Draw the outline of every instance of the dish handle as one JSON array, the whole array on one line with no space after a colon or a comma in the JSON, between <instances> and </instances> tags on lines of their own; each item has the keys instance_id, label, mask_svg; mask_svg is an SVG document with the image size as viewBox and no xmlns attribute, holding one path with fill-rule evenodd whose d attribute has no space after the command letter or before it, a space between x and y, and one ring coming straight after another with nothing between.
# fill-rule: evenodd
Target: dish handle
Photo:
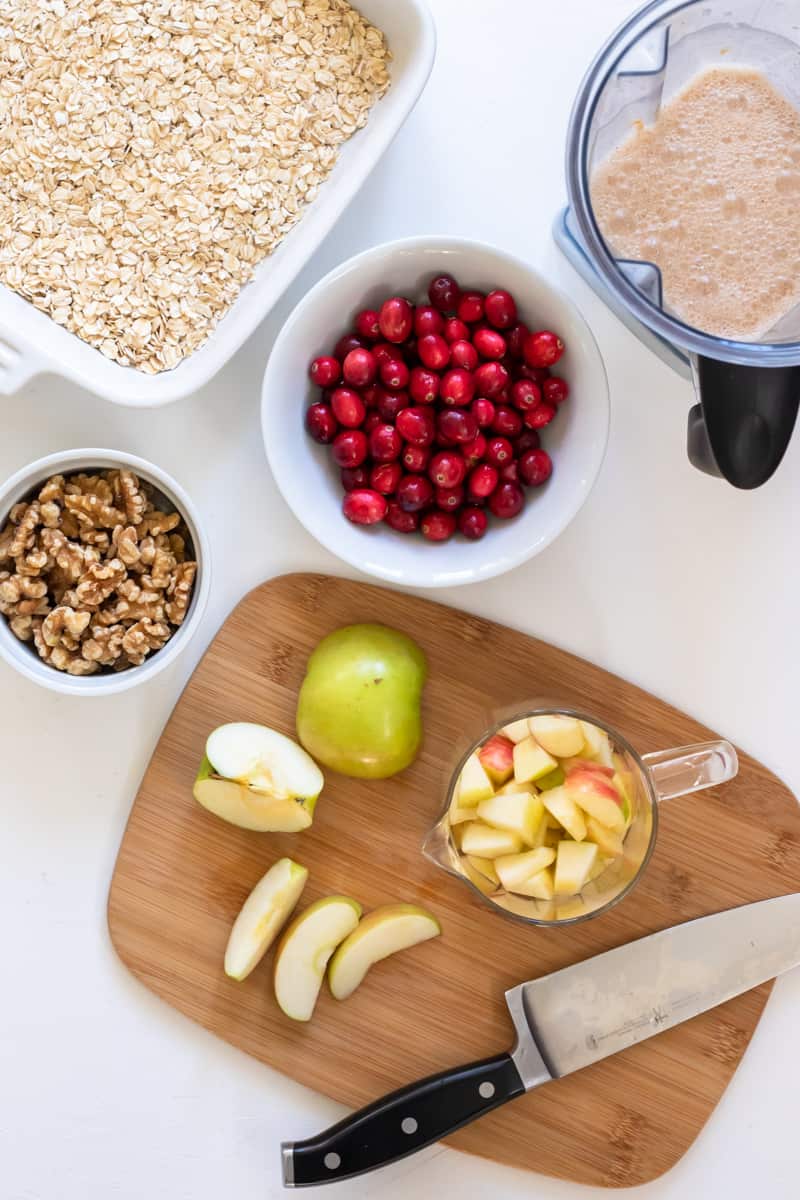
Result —
<instances>
[{"instance_id":1,"label":"dish handle","mask_svg":"<svg viewBox=\"0 0 800 1200\"><path fill-rule=\"evenodd\" d=\"M32 378L48 369L48 361L45 355L19 339L14 339L3 330L0 334L0 395L12 395Z\"/></svg>"}]
</instances>

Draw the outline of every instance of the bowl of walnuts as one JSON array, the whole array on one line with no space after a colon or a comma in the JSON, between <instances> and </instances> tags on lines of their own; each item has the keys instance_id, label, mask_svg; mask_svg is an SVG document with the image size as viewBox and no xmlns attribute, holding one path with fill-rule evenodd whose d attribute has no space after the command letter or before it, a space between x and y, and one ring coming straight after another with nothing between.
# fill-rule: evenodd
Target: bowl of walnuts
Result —
<instances>
[{"instance_id":1,"label":"bowl of walnuts","mask_svg":"<svg viewBox=\"0 0 800 1200\"><path fill-rule=\"evenodd\" d=\"M42 458L17 472L0 490L0 655L29 679L58 692L83 695L109 695L153 677L172 662L198 628L211 586L209 547L192 502L178 483L157 467L134 456L104 449L79 449Z\"/></svg>"}]
</instances>

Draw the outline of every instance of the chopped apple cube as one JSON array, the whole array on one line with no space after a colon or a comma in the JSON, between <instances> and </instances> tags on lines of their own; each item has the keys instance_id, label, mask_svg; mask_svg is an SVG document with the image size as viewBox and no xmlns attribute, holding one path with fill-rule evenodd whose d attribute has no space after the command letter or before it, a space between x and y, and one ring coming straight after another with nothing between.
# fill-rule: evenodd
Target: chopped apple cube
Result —
<instances>
[{"instance_id":1,"label":"chopped apple cube","mask_svg":"<svg viewBox=\"0 0 800 1200\"><path fill-rule=\"evenodd\" d=\"M475 820L475 808L464 808L451 804L448 814L449 822L452 828L453 827L463 823Z\"/></svg>"},{"instance_id":2,"label":"chopped apple cube","mask_svg":"<svg viewBox=\"0 0 800 1200\"><path fill-rule=\"evenodd\" d=\"M580 723L585 743L585 748L590 758L608 767L613 767L613 758L610 740L607 733L592 723L581 721Z\"/></svg>"},{"instance_id":3,"label":"chopped apple cube","mask_svg":"<svg viewBox=\"0 0 800 1200\"><path fill-rule=\"evenodd\" d=\"M531 734L515 745L513 753L514 776L516 783L534 781L551 771L558 766L557 762L536 740Z\"/></svg>"},{"instance_id":4,"label":"chopped apple cube","mask_svg":"<svg viewBox=\"0 0 800 1200\"><path fill-rule=\"evenodd\" d=\"M501 729L501 733L515 744L522 741L529 736L530 732L527 719L523 718L505 726Z\"/></svg>"},{"instance_id":5,"label":"chopped apple cube","mask_svg":"<svg viewBox=\"0 0 800 1200\"><path fill-rule=\"evenodd\" d=\"M577 755L584 749L584 738L579 720L559 714L548 714L531 717L528 722L530 731L538 743L553 756L560 757Z\"/></svg>"},{"instance_id":6,"label":"chopped apple cube","mask_svg":"<svg viewBox=\"0 0 800 1200\"><path fill-rule=\"evenodd\" d=\"M474 857L475 856L467 856L467 860L474 869L478 871L495 885L495 887L499 886L500 880L492 860Z\"/></svg>"},{"instance_id":7,"label":"chopped apple cube","mask_svg":"<svg viewBox=\"0 0 800 1200\"><path fill-rule=\"evenodd\" d=\"M609 829L620 831L625 827L625 819L622 808L622 798L606 772L606 768L594 763L585 762L567 772L564 789L569 798L583 810Z\"/></svg>"},{"instance_id":8,"label":"chopped apple cube","mask_svg":"<svg viewBox=\"0 0 800 1200\"><path fill-rule=\"evenodd\" d=\"M547 774L541 777L537 781L537 787L542 791L563 785L565 777L565 772L561 764Z\"/></svg>"},{"instance_id":9,"label":"chopped apple cube","mask_svg":"<svg viewBox=\"0 0 800 1200\"><path fill-rule=\"evenodd\" d=\"M559 843L556 860L554 887L556 896L569 896L579 893L583 887L598 855L598 848L595 843L563 840Z\"/></svg>"},{"instance_id":10,"label":"chopped apple cube","mask_svg":"<svg viewBox=\"0 0 800 1200\"><path fill-rule=\"evenodd\" d=\"M584 818L574 801L567 794L565 785L542 793L541 798L547 810L577 842L583 842L587 832Z\"/></svg>"},{"instance_id":11,"label":"chopped apple cube","mask_svg":"<svg viewBox=\"0 0 800 1200\"><path fill-rule=\"evenodd\" d=\"M473 752L467 760L461 772L459 784L458 797L460 807L475 807L480 801L494 795L494 788L477 754Z\"/></svg>"},{"instance_id":12,"label":"chopped apple cube","mask_svg":"<svg viewBox=\"0 0 800 1200\"><path fill-rule=\"evenodd\" d=\"M604 855L608 855L612 857L620 857L624 851L623 841L619 833L606 827L590 815L587 819L587 840L593 841Z\"/></svg>"},{"instance_id":13,"label":"chopped apple cube","mask_svg":"<svg viewBox=\"0 0 800 1200\"><path fill-rule=\"evenodd\" d=\"M539 795L521 792L502 795L496 795L480 803L477 808L477 818L498 829L505 830L518 834L525 844L532 846L539 826L544 816L544 806Z\"/></svg>"},{"instance_id":14,"label":"chopped apple cube","mask_svg":"<svg viewBox=\"0 0 800 1200\"><path fill-rule=\"evenodd\" d=\"M635 814L635 791L632 773L626 767L617 770L612 780L620 795L622 803L622 810L627 829L631 823ZM621 757L615 754L615 758Z\"/></svg>"},{"instance_id":15,"label":"chopped apple cube","mask_svg":"<svg viewBox=\"0 0 800 1200\"><path fill-rule=\"evenodd\" d=\"M519 884L513 889L516 894L527 896L542 900L551 900L554 895L554 886L553 871L551 867L546 867L534 875L530 876Z\"/></svg>"},{"instance_id":16,"label":"chopped apple cube","mask_svg":"<svg viewBox=\"0 0 800 1200\"><path fill-rule=\"evenodd\" d=\"M509 831L496 829L480 821L474 821L462 827L461 849L464 854L481 858L495 859L504 855L517 853L522 850L523 844L519 835Z\"/></svg>"},{"instance_id":17,"label":"chopped apple cube","mask_svg":"<svg viewBox=\"0 0 800 1200\"><path fill-rule=\"evenodd\" d=\"M506 890L513 891L519 891L518 886L550 865L555 859L556 855L553 849L546 847L543 847L518 854L514 854L500 857L495 860L494 864L501 883Z\"/></svg>"},{"instance_id":18,"label":"chopped apple cube","mask_svg":"<svg viewBox=\"0 0 800 1200\"><path fill-rule=\"evenodd\" d=\"M478 870L474 864L480 862L485 862L489 864L490 860L481 860L468 855L461 858L461 867L466 878L485 896L492 896L498 889L498 885L490 880L482 871Z\"/></svg>"},{"instance_id":19,"label":"chopped apple cube","mask_svg":"<svg viewBox=\"0 0 800 1200\"><path fill-rule=\"evenodd\" d=\"M478 757L488 776L494 785L501 785L507 782L513 774L513 755L514 743L502 735L494 735L485 742L478 751Z\"/></svg>"}]
</instances>

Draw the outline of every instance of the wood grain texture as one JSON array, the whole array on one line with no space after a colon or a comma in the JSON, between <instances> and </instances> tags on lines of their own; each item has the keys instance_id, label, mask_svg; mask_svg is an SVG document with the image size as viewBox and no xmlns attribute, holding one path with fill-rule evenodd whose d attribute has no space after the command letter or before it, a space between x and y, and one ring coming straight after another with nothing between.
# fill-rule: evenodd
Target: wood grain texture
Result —
<instances>
[{"instance_id":1,"label":"wood grain texture","mask_svg":"<svg viewBox=\"0 0 800 1200\"><path fill-rule=\"evenodd\" d=\"M686 919L800 888L800 810L791 792L761 764L742 754L739 778L723 787L671 802L662 809L657 851L634 894L611 912L577 927L550 930L525 927L493 912L462 884L422 859L419 844L442 808L449 773L466 741L480 736L493 710L540 697L597 712L643 752L704 740L713 733L672 707L581 659L491 622L401 593L322 575L290 575L267 582L245 598L224 624L175 707L141 783L117 861L109 899L109 925L115 948L130 970L168 1003L245 1052L340 1102L356 1107L420 1076L509 1048L511 1030L502 992L508 987ZM431 667L424 702L425 743L419 758L405 774L385 782L355 781L330 773L310 830L296 835L252 834L223 823L195 805L190 789L208 732L225 721L254 719L292 735L296 698L309 653L320 638L340 625L380 620L418 639ZM453 1147L554 1176L594 1185L631 1186L652 1180L674 1164L697 1136L735 1071L767 1000L770 984L571 1077L524 1096L450 1138ZM398 899L428 905L442 921L444 936L380 964L350 1000L339 1004L324 991L311 1024L296 1025L282 1015L271 993L271 955L243 985L227 980L221 962L231 923L251 887L276 857L293 855L312 872L301 905L331 892L350 893L368 909Z\"/></svg>"}]
</instances>

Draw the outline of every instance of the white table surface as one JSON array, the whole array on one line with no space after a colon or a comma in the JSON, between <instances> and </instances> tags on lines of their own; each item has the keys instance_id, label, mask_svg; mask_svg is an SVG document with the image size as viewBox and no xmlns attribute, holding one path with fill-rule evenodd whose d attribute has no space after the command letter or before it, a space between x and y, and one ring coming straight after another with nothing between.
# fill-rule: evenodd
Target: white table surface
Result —
<instances>
[{"instance_id":1,"label":"white table surface","mask_svg":"<svg viewBox=\"0 0 800 1200\"><path fill-rule=\"evenodd\" d=\"M562 155L568 111L582 72L600 43L628 10L630 0L432 0L439 31L439 57L423 100L356 201L281 304L217 379L195 396L153 413L125 411L53 378L41 378L2 405L1 476L45 453L90 444L122 447L158 461L191 491L207 522L215 557L213 595L203 630L185 658L147 687L100 703L57 697L0 666L2 781L0 807L0 1197L4 1200L207 1200L279 1197L279 1140L310 1135L343 1110L217 1041L148 993L117 961L106 930L105 907L109 879L136 786L161 727L200 654L231 607L251 586L277 573L308 568L344 573L338 561L306 535L278 496L264 460L258 416L259 383L272 336L302 291L340 260L383 239L438 230L492 240L533 261L573 296L593 326L608 367L613 405L611 442L602 475L586 508L556 544L508 578L438 594L438 598L553 641L637 682L730 736L799 789L796 689L800 560L795 548L800 437L796 437L778 476L756 493L742 494L691 469L683 452L690 387L642 347L603 307L555 250L549 225L563 198ZM743 1063L704 1133L672 1173L634 1193L649 1200L676 1200L691 1196L785 1200L798 1195L797 1070L800 1059L800 971L780 981ZM572 1200L605 1193L526 1174L435 1147L377 1175L342 1184L326 1195L426 1200L537 1196L541 1200Z\"/></svg>"}]
</instances>

